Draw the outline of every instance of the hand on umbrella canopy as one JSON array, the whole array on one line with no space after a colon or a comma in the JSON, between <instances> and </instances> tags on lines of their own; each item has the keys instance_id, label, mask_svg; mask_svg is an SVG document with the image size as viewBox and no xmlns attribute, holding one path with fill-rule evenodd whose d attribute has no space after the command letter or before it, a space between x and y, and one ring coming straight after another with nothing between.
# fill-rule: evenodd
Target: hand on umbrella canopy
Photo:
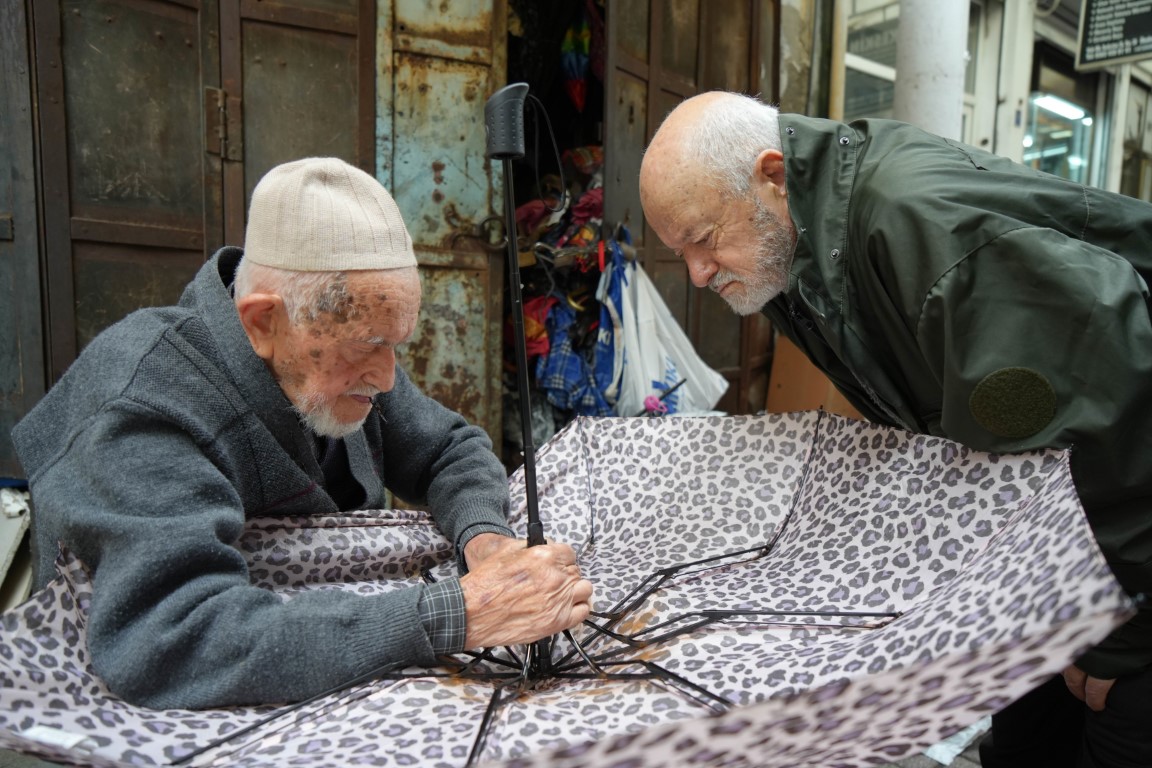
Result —
<instances>
[{"instance_id":1,"label":"hand on umbrella canopy","mask_svg":"<svg viewBox=\"0 0 1152 768\"><path fill-rule=\"evenodd\" d=\"M523 541L504 537L498 542L483 534L469 543L466 552L470 570L461 580L466 612L466 647L470 649L529 643L579 625L589 615L592 584L581 576L574 551L568 544L548 543L528 548ZM487 540L472 547L476 540L483 537Z\"/></svg>"},{"instance_id":2,"label":"hand on umbrella canopy","mask_svg":"<svg viewBox=\"0 0 1152 768\"><path fill-rule=\"evenodd\" d=\"M1101 679L1090 676L1075 665L1070 665L1063 670L1063 675L1066 685L1072 694L1085 703L1091 709L1095 711L1101 711L1105 709L1107 696L1115 680L1111 679Z\"/></svg>"}]
</instances>

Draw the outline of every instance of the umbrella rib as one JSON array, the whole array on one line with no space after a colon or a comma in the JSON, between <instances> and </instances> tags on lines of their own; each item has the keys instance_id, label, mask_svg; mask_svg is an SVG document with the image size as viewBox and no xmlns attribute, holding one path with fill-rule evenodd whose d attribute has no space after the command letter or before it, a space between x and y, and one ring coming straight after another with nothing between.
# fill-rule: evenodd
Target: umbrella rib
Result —
<instances>
[{"instance_id":1,"label":"umbrella rib","mask_svg":"<svg viewBox=\"0 0 1152 768\"><path fill-rule=\"evenodd\" d=\"M679 615L640 630L629 637L633 640L647 645L657 643L711 624L731 618L762 616L794 616L897 619L902 614L891 612L816 611L733 610L700 610ZM684 621L697 615L703 619L680 629L673 630L648 640L638 640L641 636ZM830 624L825 626L836 628L854 628L873 629L878 627L844 624ZM770 623L787 624L787 622L766 622Z\"/></svg>"},{"instance_id":2,"label":"umbrella rib","mask_svg":"<svg viewBox=\"0 0 1152 768\"><path fill-rule=\"evenodd\" d=\"M647 674L625 673L605 674L603 679L614 680L629 680L656 679L674 686L687 688L719 705L703 704L717 712L723 712L733 707L733 703L727 699L651 661L639 659L606 662L605 666L626 666L635 665L640 666L647 670ZM601 676L582 675L571 673L557 675L565 679L595 679Z\"/></svg>"},{"instance_id":3,"label":"umbrella rib","mask_svg":"<svg viewBox=\"0 0 1152 768\"><path fill-rule=\"evenodd\" d=\"M785 530L794 517L800 501L808 485L809 478L816 456L819 439L826 415L825 410L821 409L817 412L816 422L813 426L813 433L809 450L788 512L770 540L764 545L764 555L768 554L782 537Z\"/></svg>"},{"instance_id":4,"label":"umbrella rib","mask_svg":"<svg viewBox=\"0 0 1152 768\"><path fill-rule=\"evenodd\" d=\"M260 719L204 746L194 750L175 761L171 765L181 765L204 753L228 743L236 738L301 709L326 697L334 695L376 678L384 678L389 670L395 668L396 664L390 663L376 668L355 678L296 703L275 711ZM345 697L328 705L337 705L346 703L352 699Z\"/></svg>"},{"instance_id":5,"label":"umbrella rib","mask_svg":"<svg viewBox=\"0 0 1152 768\"><path fill-rule=\"evenodd\" d=\"M589 667L598 675L604 674L602 670L583 648L582 644L575 639L570 630L564 630L563 634L568 640L575 650L582 658ZM569 654L566 659L571 658L571 654Z\"/></svg>"},{"instance_id":6,"label":"umbrella rib","mask_svg":"<svg viewBox=\"0 0 1152 768\"><path fill-rule=\"evenodd\" d=\"M466 768L474 765L482 753L496 713L504 706L504 692L507 685L502 685L495 688L490 698L466 763ZM508 700L516 697L509 695Z\"/></svg>"}]
</instances>

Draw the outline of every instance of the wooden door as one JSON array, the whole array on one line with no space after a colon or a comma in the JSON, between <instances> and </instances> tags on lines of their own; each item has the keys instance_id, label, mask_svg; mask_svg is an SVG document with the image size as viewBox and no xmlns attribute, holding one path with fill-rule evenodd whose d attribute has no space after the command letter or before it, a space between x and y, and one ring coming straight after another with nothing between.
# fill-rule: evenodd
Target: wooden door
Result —
<instances>
[{"instance_id":1,"label":"wooden door","mask_svg":"<svg viewBox=\"0 0 1152 768\"><path fill-rule=\"evenodd\" d=\"M705 90L720 89L760 94L772 99L778 3L747 0L651 0L647 2L609 3L609 52L606 117L605 222L627 224L643 264L669 308L706 362L725 376L731 386L717 407L729 413L751 413L764 409L771 358L771 326L763 316L740 318L713 292L693 288L682 260L662 245L643 219L637 183L642 153L666 114L683 100Z\"/></svg>"},{"instance_id":2,"label":"wooden door","mask_svg":"<svg viewBox=\"0 0 1152 768\"><path fill-rule=\"evenodd\" d=\"M218 170L204 161L201 100L204 82L217 83L218 36L207 33L215 24L214 8L209 4L104 0L62 0L33 3L42 161L49 372L52 381L60 376L83 346L105 327L139 306L173 303L205 258L206 226L220 213L206 204L206 191L218 186Z\"/></svg>"},{"instance_id":3,"label":"wooden door","mask_svg":"<svg viewBox=\"0 0 1152 768\"><path fill-rule=\"evenodd\" d=\"M13 425L43 394L45 389L41 316L39 253L40 237L34 186L35 166L31 59L26 36L27 23L26 8L23 2L0 2L0 188L0 298L0 326L0 479L23 476L8 435ZM0 545L0 566L7 553Z\"/></svg>"},{"instance_id":4,"label":"wooden door","mask_svg":"<svg viewBox=\"0 0 1152 768\"><path fill-rule=\"evenodd\" d=\"M242 245L244 218L251 189L264 172L279 162L315 154L335 155L371 170L373 159L375 13L372 0L48 0L33 4L42 156L49 379L59 377L87 342L107 326L136 308L173 303L204 260L222 244Z\"/></svg>"}]
</instances>

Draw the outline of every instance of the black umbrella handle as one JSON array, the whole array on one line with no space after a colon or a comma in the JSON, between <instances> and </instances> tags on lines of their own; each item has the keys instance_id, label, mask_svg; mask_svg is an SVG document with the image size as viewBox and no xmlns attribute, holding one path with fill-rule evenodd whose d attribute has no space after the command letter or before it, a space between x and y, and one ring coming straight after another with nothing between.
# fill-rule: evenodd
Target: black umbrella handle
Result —
<instances>
[{"instance_id":1,"label":"black umbrella handle","mask_svg":"<svg viewBox=\"0 0 1152 768\"><path fill-rule=\"evenodd\" d=\"M524 83L515 83L504 87L491 96L485 106L486 152L488 159L500 159L503 163L507 253L511 308L516 349L524 460L528 546L543 545L545 541L538 508L535 463L535 450L532 434L530 390L520 273L511 160L524 156L524 103L529 87ZM528 678L538 679L552 673L551 638L544 638L533 643L529 650L525 674Z\"/></svg>"},{"instance_id":2,"label":"black umbrella handle","mask_svg":"<svg viewBox=\"0 0 1152 768\"><path fill-rule=\"evenodd\" d=\"M516 349L518 376L518 387L522 432L529 547L545 543L542 523L539 516L532 430L530 390L521 284L511 161L524 156L525 148L523 117L528 87L526 83L516 83L504 87L491 96L485 106L486 152L488 158L502 160L505 186L505 206L511 311Z\"/></svg>"},{"instance_id":3,"label":"black umbrella handle","mask_svg":"<svg viewBox=\"0 0 1152 768\"><path fill-rule=\"evenodd\" d=\"M529 88L526 83L515 83L503 87L489 98L485 107L486 155L489 159L511 160L522 158L525 153L524 122L523 118L525 101Z\"/></svg>"}]
</instances>

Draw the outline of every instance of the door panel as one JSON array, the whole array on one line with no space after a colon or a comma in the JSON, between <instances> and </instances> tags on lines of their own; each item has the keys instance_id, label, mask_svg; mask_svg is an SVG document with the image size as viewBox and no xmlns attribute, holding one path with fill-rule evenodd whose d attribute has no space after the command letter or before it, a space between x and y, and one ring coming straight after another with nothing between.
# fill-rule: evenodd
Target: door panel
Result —
<instances>
[{"instance_id":1,"label":"door panel","mask_svg":"<svg viewBox=\"0 0 1152 768\"><path fill-rule=\"evenodd\" d=\"M487 66L493 62L494 42L502 46L504 41L493 38L495 3L491 0L444 0L436 4L423 0L395 0L396 49L440 59L450 59L481 64Z\"/></svg>"},{"instance_id":2,"label":"door panel","mask_svg":"<svg viewBox=\"0 0 1152 768\"><path fill-rule=\"evenodd\" d=\"M609 32L615 32L616 48L615 54L621 53L632 59L646 64L649 56L649 7L647 2L628 2L615 4L620 8L613 8L614 16L613 28Z\"/></svg>"},{"instance_id":3,"label":"door panel","mask_svg":"<svg viewBox=\"0 0 1152 768\"><path fill-rule=\"evenodd\" d=\"M122 315L124 309L173 300L180 294L177 285L191 274L185 265L202 253L204 243L203 166L201 132L200 14L195 7L174 3L137 3L120 0L63 0L58 4L36 3L38 78L44 149L45 223L52 377L58 377L92 335ZM119 275L114 281L99 277L111 270ZM158 283L153 274L161 272L168 283ZM111 289L113 294L102 300L101 292Z\"/></svg>"},{"instance_id":4,"label":"door panel","mask_svg":"<svg viewBox=\"0 0 1152 768\"><path fill-rule=\"evenodd\" d=\"M357 133L354 115L357 89L356 64L356 39L312 30L276 26L254 22L244 26L244 114L246 201L250 202L252 190L263 175L273 167L289 160L313 156L358 158Z\"/></svg>"},{"instance_id":5,"label":"door panel","mask_svg":"<svg viewBox=\"0 0 1152 768\"><path fill-rule=\"evenodd\" d=\"M141 248L117 243L89 242L74 239L76 335L80 347L86 346L100 331L142 306L158 306L175 304L186 286L204 262L203 253L199 250L164 249L159 247ZM131 272L131 286L124 286L126 272Z\"/></svg>"},{"instance_id":6,"label":"door panel","mask_svg":"<svg viewBox=\"0 0 1152 768\"><path fill-rule=\"evenodd\" d=\"M374 150L375 101L374 70L375 7L373 0L247 0L223 3L222 27L226 44L221 58L227 117L225 164L226 236L228 243L242 243L245 216L253 189L265 173L277 165L305 157L324 156L339 157L370 173L375 173Z\"/></svg>"},{"instance_id":7,"label":"door panel","mask_svg":"<svg viewBox=\"0 0 1152 768\"><path fill-rule=\"evenodd\" d=\"M717 407L734 414L762 410L771 356L771 333L762 319L738 317L717 295L691 287L684 264L647 228L640 209L637 182L642 153L664 117L681 101L701 91L715 89L763 93L768 100L776 91L774 78L775 39L765 39L777 30L778 3L745 0L643 0L633 3L609 3L609 64L608 68L605 197L606 220L629 222L640 259L672 313L706 362L725 375L731 387Z\"/></svg>"},{"instance_id":8,"label":"door panel","mask_svg":"<svg viewBox=\"0 0 1152 768\"><path fill-rule=\"evenodd\" d=\"M505 3L491 0L447 0L434 6L422 0L396 0L389 110L381 119L390 134L381 138L383 174L412 234L423 281L421 321L401 360L418 387L487 430L496 447L502 443L501 378L504 263L501 246L482 232L481 223L502 211L501 185L493 183L492 164L487 161L483 112L487 97L503 84L505 64Z\"/></svg>"},{"instance_id":9,"label":"door panel","mask_svg":"<svg viewBox=\"0 0 1152 768\"><path fill-rule=\"evenodd\" d=\"M83 346L105 327L138 307L174 303L198 267L223 243L242 245L248 198L257 180L274 164L308 155L335 155L373 172L375 108L374 68L375 0L47 0L33 3L42 161L50 378L60 376Z\"/></svg>"},{"instance_id":10,"label":"door panel","mask_svg":"<svg viewBox=\"0 0 1152 768\"><path fill-rule=\"evenodd\" d=\"M604 196L605 221L611 225L621 222L628 226L635 246L643 246L645 242L643 216L639 193L638 180L642 154L637 148L645 147L648 127L647 81L626 71L617 70L614 75L614 86L607 97L612 103L605 113L608 124L606 143L607 172L612 193Z\"/></svg>"},{"instance_id":11,"label":"door panel","mask_svg":"<svg viewBox=\"0 0 1152 768\"><path fill-rule=\"evenodd\" d=\"M63 3L61 18L64 47L64 92L66 113L85 117L70 124L68 144L72 214L74 218L140 224L194 231L201 229L203 212L200 144L199 51L197 47L197 12L185 7L162 5L140 8L106 0L73 0Z\"/></svg>"},{"instance_id":12,"label":"door panel","mask_svg":"<svg viewBox=\"0 0 1152 768\"><path fill-rule=\"evenodd\" d=\"M703 35L705 40L724 41L724 45L712 45L704 46L701 57L699 78L701 91L720 89L743 92L749 92L750 68L747 54L752 48L752 8L746 0L710 0L703 6Z\"/></svg>"},{"instance_id":13,"label":"door panel","mask_svg":"<svg viewBox=\"0 0 1152 768\"><path fill-rule=\"evenodd\" d=\"M499 285L492 282L500 276L490 274L486 258L480 257L474 269L422 266L422 312L416 333L401 355L401 363L427 394L461 413L472 422L487 427L492 403L487 401L494 394L492 381L488 380L491 370L492 352L486 342L490 329L486 321L500 312Z\"/></svg>"},{"instance_id":14,"label":"door panel","mask_svg":"<svg viewBox=\"0 0 1152 768\"><path fill-rule=\"evenodd\" d=\"M700 15L700 0L656 0L659 6L659 15L661 26L659 63L664 73L678 78L690 84L695 82L699 49Z\"/></svg>"},{"instance_id":15,"label":"door panel","mask_svg":"<svg viewBox=\"0 0 1152 768\"><path fill-rule=\"evenodd\" d=\"M401 53L396 55L395 94L393 103L394 145L392 173L393 193L400 205L415 244L425 247L438 249L452 246L451 239L455 232L485 217L493 207L483 123L483 111L487 96L495 90L490 83L491 67L443 59Z\"/></svg>"},{"instance_id":16,"label":"door panel","mask_svg":"<svg viewBox=\"0 0 1152 768\"><path fill-rule=\"evenodd\" d=\"M24 476L10 439L11 428L43 394L45 389L37 211L34 182L35 175L31 64L26 35L27 21L25 3L4 1L0 6L0 199L0 381L0 477Z\"/></svg>"}]
</instances>

